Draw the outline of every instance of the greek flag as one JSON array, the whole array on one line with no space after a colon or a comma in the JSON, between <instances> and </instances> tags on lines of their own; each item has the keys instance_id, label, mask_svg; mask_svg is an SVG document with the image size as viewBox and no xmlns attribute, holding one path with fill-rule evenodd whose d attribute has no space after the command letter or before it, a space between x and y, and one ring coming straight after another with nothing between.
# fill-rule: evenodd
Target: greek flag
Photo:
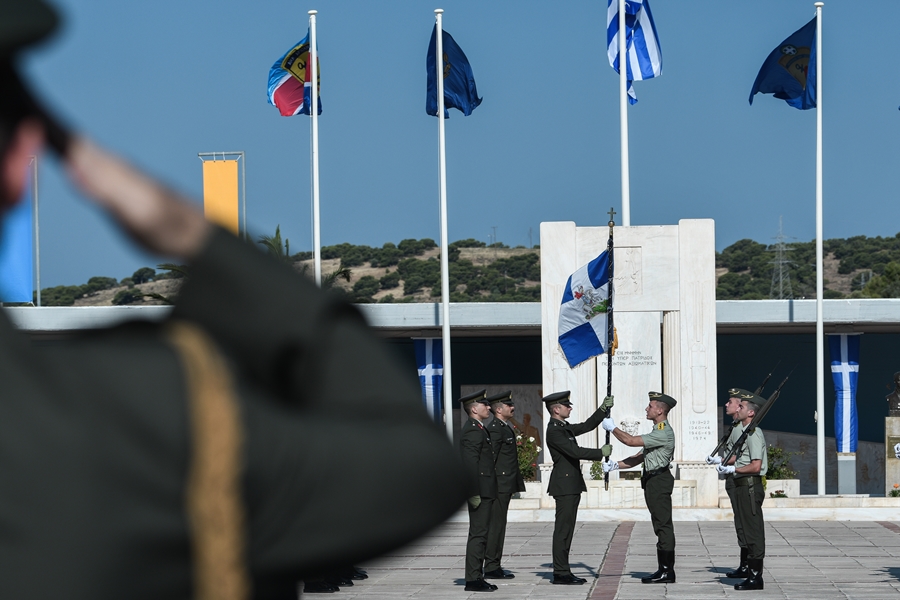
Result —
<instances>
[{"instance_id":1,"label":"greek flag","mask_svg":"<svg viewBox=\"0 0 900 600\"><path fill-rule=\"evenodd\" d=\"M423 401L427 411L436 423L443 423L442 387L443 383L443 351L441 338L414 338L414 346L418 369L418 373L422 391Z\"/></svg>"},{"instance_id":2,"label":"greek flag","mask_svg":"<svg viewBox=\"0 0 900 600\"><path fill-rule=\"evenodd\" d=\"M648 2L648 0L626 0L625 4L627 72L629 103L634 104L638 101L632 85L633 80L645 80L661 75L662 65L661 49L657 33ZM619 46L618 35L619 31L618 0L608 0L607 31L608 55L610 64L619 74Z\"/></svg>"},{"instance_id":3,"label":"greek flag","mask_svg":"<svg viewBox=\"0 0 900 600\"><path fill-rule=\"evenodd\" d=\"M835 431L837 452L842 453L857 452L858 430L856 401L859 365L859 334L853 335L840 334L838 335L829 335L829 346L831 361L831 368L836 396L835 411Z\"/></svg>"},{"instance_id":4,"label":"greek flag","mask_svg":"<svg viewBox=\"0 0 900 600\"><path fill-rule=\"evenodd\" d=\"M559 344L571 368L593 357L604 353L608 338L607 313L609 301L609 268L610 264L608 252L604 251L595 259L580 268L569 277L563 294L559 316Z\"/></svg>"}]
</instances>

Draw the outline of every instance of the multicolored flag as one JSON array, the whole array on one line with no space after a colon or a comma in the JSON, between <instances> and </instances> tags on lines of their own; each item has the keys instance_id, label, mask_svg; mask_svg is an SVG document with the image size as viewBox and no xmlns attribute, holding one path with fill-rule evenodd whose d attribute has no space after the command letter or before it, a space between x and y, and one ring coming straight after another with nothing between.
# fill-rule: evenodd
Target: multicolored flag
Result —
<instances>
[{"instance_id":1,"label":"multicolored flag","mask_svg":"<svg viewBox=\"0 0 900 600\"><path fill-rule=\"evenodd\" d=\"M302 40L275 62L270 70L268 82L268 102L278 108L282 116L293 116L299 114L309 115L312 101L311 92L311 68L309 68L309 33ZM316 68L317 76L317 94L320 93L321 73L317 54ZM317 96L317 103L318 107L317 114L322 114L321 96Z\"/></svg>"},{"instance_id":2,"label":"multicolored flag","mask_svg":"<svg viewBox=\"0 0 900 600\"><path fill-rule=\"evenodd\" d=\"M628 81L627 91L630 104L635 104L637 100L632 81L649 79L661 75L662 65L662 55L657 32L650 9L648 0L625 0L626 51L626 77ZM618 14L619 0L608 0L607 29L608 58L611 66L619 73L619 18Z\"/></svg>"},{"instance_id":3,"label":"multicolored flag","mask_svg":"<svg viewBox=\"0 0 900 600\"><path fill-rule=\"evenodd\" d=\"M558 324L559 344L571 368L593 357L605 353L609 342L608 318L610 279L610 252L604 251L595 259L578 269L569 277L562 297Z\"/></svg>"},{"instance_id":4,"label":"multicolored flag","mask_svg":"<svg viewBox=\"0 0 900 600\"><path fill-rule=\"evenodd\" d=\"M456 108L468 117L483 100L478 95L472 69L466 55L448 32L442 30L444 110L444 118L449 118L448 108ZM434 26L428 49L426 59L427 78L426 99L426 111L428 115L437 116L436 43L436 35L437 25Z\"/></svg>"},{"instance_id":5,"label":"multicolored flag","mask_svg":"<svg viewBox=\"0 0 900 600\"><path fill-rule=\"evenodd\" d=\"M756 93L773 94L775 98L785 100L789 105L801 110L816 108L816 37L817 21L815 17L803 27L795 32L772 51L764 62L753 85L749 98L751 106Z\"/></svg>"}]
</instances>

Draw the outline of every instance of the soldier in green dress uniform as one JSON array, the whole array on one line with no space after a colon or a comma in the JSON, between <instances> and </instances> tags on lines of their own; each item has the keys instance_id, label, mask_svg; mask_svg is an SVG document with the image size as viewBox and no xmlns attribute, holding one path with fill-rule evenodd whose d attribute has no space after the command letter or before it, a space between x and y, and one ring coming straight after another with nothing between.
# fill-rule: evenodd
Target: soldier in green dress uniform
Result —
<instances>
[{"instance_id":1,"label":"soldier in green dress uniform","mask_svg":"<svg viewBox=\"0 0 900 600\"><path fill-rule=\"evenodd\" d=\"M483 574L487 539L493 507L497 497L497 479L494 466L494 457L489 434L483 422L490 417L491 409L484 389L461 398L460 402L468 417L461 430L460 444L464 468L470 478L472 495L468 499L469 530L466 548L465 575L465 591L494 591L498 587L484 581Z\"/></svg>"},{"instance_id":2,"label":"soldier in green dress uniform","mask_svg":"<svg viewBox=\"0 0 900 600\"><path fill-rule=\"evenodd\" d=\"M749 576L749 572L747 562L748 552L742 526L736 509L734 475L729 473L725 478L725 489L730 501L734 516L734 522L738 544L740 549L740 564L738 568L726 573L726 578L745 578ZM737 417L737 413L740 408L740 399L735 396L740 392L738 388L733 388L729 390L729 398L725 405L725 414L732 418L733 424L724 448L726 456L730 451L743 431L743 427ZM717 455L707 457L707 463L713 465L721 464L722 457Z\"/></svg>"},{"instance_id":3,"label":"soldier in green dress uniform","mask_svg":"<svg viewBox=\"0 0 900 600\"><path fill-rule=\"evenodd\" d=\"M633 467L643 462L643 472L641 481L646 503L650 512L653 529L658 539L657 546L658 571L641 579L642 583L675 583L676 577L674 570L675 554L675 539L672 518L672 493L674 486L674 478L670 470L670 463L674 455L675 435L667 419L668 412L678 403L673 397L657 392L649 392L649 399L645 417L653 423L653 428L647 435L633 436L619 429L611 418L605 419L602 424L604 429L611 432L620 441L629 447L643 447L642 451L626 459L604 463L604 472Z\"/></svg>"},{"instance_id":4,"label":"soldier in green dress uniform","mask_svg":"<svg viewBox=\"0 0 900 600\"><path fill-rule=\"evenodd\" d=\"M765 527L762 506L765 496L764 481L767 471L767 449L763 431L756 426L749 434L745 442L730 461L730 465L717 465L719 473L733 475L735 484L734 509L736 516L740 521L748 551L747 561L749 573L744 581L734 586L735 590L759 590L764 589L763 573L765 552ZM767 400L746 390L735 388L730 391L742 401L737 416L746 431L756 413L766 404Z\"/></svg>"},{"instance_id":5,"label":"soldier in green dress uniform","mask_svg":"<svg viewBox=\"0 0 900 600\"><path fill-rule=\"evenodd\" d=\"M515 412L515 407L510 390L487 398L494 417L487 426L493 450L498 491L497 499L493 504L487 541L484 570L484 578L511 579L515 575L504 570L501 565L506 530L508 509L513 493L525 491L525 483L519 468L517 438L517 432L511 420Z\"/></svg>"},{"instance_id":6,"label":"soldier in green dress uniform","mask_svg":"<svg viewBox=\"0 0 900 600\"><path fill-rule=\"evenodd\" d=\"M596 411L583 423L571 424L566 421L572 411L569 390L545 396L543 400L551 417L547 429L545 440L553 462L547 493L555 498L556 508L552 550L553 558L553 584L578 585L585 583L586 579L572 575L569 563L569 555L577 517L577 510L581 495L586 489L580 465L581 460L600 460L610 454L611 446L605 446L599 449L585 448L578 445L576 436L592 431L598 427L613 405L613 397L607 397Z\"/></svg>"},{"instance_id":7,"label":"soldier in green dress uniform","mask_svg":"<svg viewBox=\"0 0 900 600\"><path fill-rule=\"evenodd\" d=\"M465 499L465 475L449 441L425 413L414 375L396 363L353 306L330 297L293 270L205 220L195 204L80 135L69 134L34 100L16 66L18 50L47 36L59 21L54 9L40 0L0 0L0 215L20 201L30 159L48 141L81 191L143 249L190 264L190 274L169 317L159 323L132 323L39 343L15 329L5 309L0 311L0 598L63 598L77 600L187 598L230 600L297 599L297 582L312 573L374 557L410 542L451 516ZM70 71L101 66L66 64Z\"/></svg>"}]
</instances>

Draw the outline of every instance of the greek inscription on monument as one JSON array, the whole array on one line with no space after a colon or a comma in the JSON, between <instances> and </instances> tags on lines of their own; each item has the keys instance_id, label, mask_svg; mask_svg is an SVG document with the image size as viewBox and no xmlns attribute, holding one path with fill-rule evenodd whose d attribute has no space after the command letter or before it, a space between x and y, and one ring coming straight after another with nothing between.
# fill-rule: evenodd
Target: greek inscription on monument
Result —
<instances>
[{"instance_id":1,"label":"greek inscription on monument","mask_svg":"<svg viewBox=\"0 0 900 600\"><path fill-rule=\"evenodd\" d=\"M618 350L613 357L613 367L653 367L659 364L658 357L653 354L644 352L640 350Z\"/></svg>"}]
</instances>

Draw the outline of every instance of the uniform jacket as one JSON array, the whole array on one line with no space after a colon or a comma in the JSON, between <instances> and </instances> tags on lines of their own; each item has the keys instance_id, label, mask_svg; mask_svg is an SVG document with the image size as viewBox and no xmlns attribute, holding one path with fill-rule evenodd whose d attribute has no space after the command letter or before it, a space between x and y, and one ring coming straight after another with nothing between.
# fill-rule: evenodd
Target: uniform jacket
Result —
<instances>
[{"instance_id":1,"label":"uniform jacket","mask_svg":"<svg viewBox=\"0 0 900 600\"><path fill-rule=\"evenodd\" d=\"M607 415L607 412L597 409L588 420L582 423L573 424L550 417L545 440L553 462L553 466L548 487L548 493L552 496L578 494L587 490L580 467L580 460L601 460L603 456L601 450L581 447L577 444L576 436L596 429Z\"/></svg>"},{"instance_id":2,"label":"uniform jacket","mask_svg":"<svg viewBox=\"0 0 900 600\"><path fill-rule=\"evenodd\" d=\"M453 514L464 500L465 474L447 439L423 411L415 377L401 371L352 306L332 299L305 278L218 228L192 266L170 318L191 322L211 336L232 366L243 428L243 494L248 562L256 599L274 596L280 588L294 591L303 574L372 557L408 543ZM189 531L184 506L190 443L185 378L179 357L160 332L164 324L138 323L47 341L35 341L14 329L5 310L0 313L0 598L63 599L71 600L189 598L193 596Z\"/></svg>"},{"instance_id":3,"label":"uniform jacket","mask_svg":"<svg viewBox=\"0 0 900 600\"><path fill-rule=\"evenodd\" d=\"M460 444L464 468L470 478L472 495L479 495L484 498L496 498L498 489L497 479L494 467L494 457L488 432L485 426L476 420L470 417L462 427Z\"/></svg>"},{"instance_id":4,"label":"uniform jacket","mask_svg":"<svg viewBox=\"0 0 900 600\"><path fill-rule=\"evenodd\" d=\"M497 479L498 493L512 493L525 491L525 483L519 467L516 433L510 424L505 424L496 417L486 426L489 434L495 461L495 471Z\"/></svg>"}]
</instances>

